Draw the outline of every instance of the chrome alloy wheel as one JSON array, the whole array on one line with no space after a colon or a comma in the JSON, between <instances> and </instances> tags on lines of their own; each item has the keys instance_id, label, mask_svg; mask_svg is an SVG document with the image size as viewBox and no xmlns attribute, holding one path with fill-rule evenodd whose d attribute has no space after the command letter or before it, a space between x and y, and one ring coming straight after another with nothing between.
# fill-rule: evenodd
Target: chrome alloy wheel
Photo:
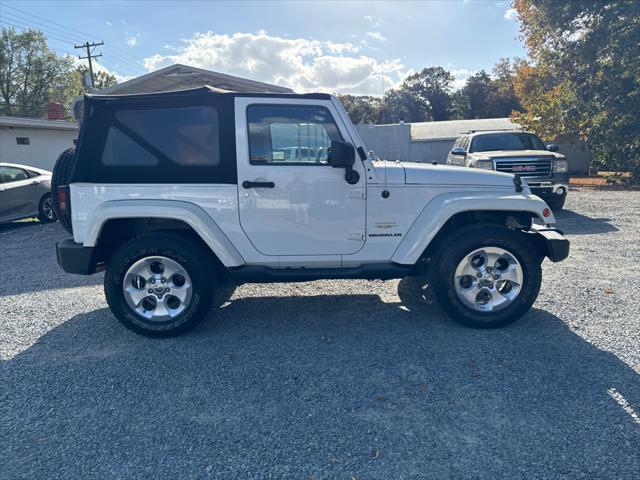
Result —
<instances>
[{"instance_id":1,"label":"chrome alloy wheel","mask_svg":"<svg viewBox=\"0 0 640 480\"><path fill-rule=\"evenodd\" d=\"M491 312L500 310L510 305L518 296L522 288L524 277L523 270L517 259L505 249L497 247L484 247L473 251L462 259L456 269L454 279L455 290L458 297L467 307L480 312Z\"/></svg>"},{"instance_id":2,"label":"chrome alloy wheel","mask_svg":"<svg viewBox=\"0 0 640 480\"><path fill-rule=\"evenodd\" d=\"M43 201L42 206L42 212L46 217L48 219L52 221L55 219L55 215L53 210L52 201L51 197L49 196Z\"/></svg>"},{"instance_id":3,"label":"chrome alloy wheel","mask_svg":"<svg viewBox=\"0 0 640 480\"><path fill-rule=\"evenodd\" d=\"M124 277L123 286L123 291L125 299L130 308L139 316L147 320L160 322L174 318L187 308L192 298L192 282L186 270L177 262L169 258L161 256L151 256L140 259L130 266Z\"/></svg>"}]
</instances>

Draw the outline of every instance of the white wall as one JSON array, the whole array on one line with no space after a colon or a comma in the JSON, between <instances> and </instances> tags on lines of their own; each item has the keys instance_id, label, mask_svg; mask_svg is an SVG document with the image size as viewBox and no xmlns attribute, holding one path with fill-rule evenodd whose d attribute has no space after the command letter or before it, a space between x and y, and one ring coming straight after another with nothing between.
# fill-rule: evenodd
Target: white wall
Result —
<instances>
[{"instance_id":1,"label":"white wall","mask_svg":"<svg viewBox=\"0 0 640 480\"><path fill-rule=\"evenodd\" d=\"M11 127L1 126L0 131L0 162L16 163L51 170L59 154L66 149L74 145L73 141L77 138L78 131L33 128ZM31 145L18 145L15 137L28 137Z\"/></svg>"},{"instance_id":2,"label":"white wall","mask_svg":"<svg viewBox=\"0 0 640 480\"><path fill-rule=\"evenodd\" d=\"M390 160L402 160L406 161L410 160L410 138L411 130L409 124L395 124L383 125L361 124L355 127L365 146L369 150L373 150L382 158Z\"/></svg>"}]
</instances>

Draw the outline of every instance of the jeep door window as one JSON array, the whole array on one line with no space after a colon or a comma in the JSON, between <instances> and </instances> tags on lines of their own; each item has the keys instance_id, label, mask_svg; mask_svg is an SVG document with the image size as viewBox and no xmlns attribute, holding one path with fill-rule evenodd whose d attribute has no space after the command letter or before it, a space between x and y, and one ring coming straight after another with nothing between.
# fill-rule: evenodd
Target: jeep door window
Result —
<instances>
[{"instance_id":1,"label":"jeep door window","mask_svg":"<svg viewBox=\"0 0 640 480\"><path fill-rule=\"evenodd\" d=\"M248 107L247 112L250 160L251 164L260 165L264 164L283 165L326 165L331 141L343 139L331 114L327 108L316 106L264 105L253 105Z\"/></svg>"},{"instance_id":2,"label":"jeep door window","mask_svg":"<svg viewBox=\"0 0 640 480\"><path fill-rule=\"evenodd\" d=\"M492 134L479 135L473 138L471 145L470 152L479 152L503 150L511 151L524 150L545 150L544 145L538 137L532 134L526 133L498 133Z\"/></svg>"},{"instance_id":3,"label":"jeep door window","mask_svg":"<svg viewBox=\"0 0 640 480\"><path fill-rule=\"evenodd\" d=\"M103 156L103 164L112 165L114 160L120 164L149 165L157 164L157 158L153 159L158 154L181 166L215 166L220 164L219 130L217 110L210 105L159 109L121 110L115 113L115 120L124 128L110 127L113 132L114 144L120 147L122 156L118 156L109 151L109 138L111 131L109 133ZM125 130L126 135L131 137L146 150L146 154L133 154L138 147L134 147L130 139L126 140L124 134L119 130Z\"/></svg>"}]
</instances>

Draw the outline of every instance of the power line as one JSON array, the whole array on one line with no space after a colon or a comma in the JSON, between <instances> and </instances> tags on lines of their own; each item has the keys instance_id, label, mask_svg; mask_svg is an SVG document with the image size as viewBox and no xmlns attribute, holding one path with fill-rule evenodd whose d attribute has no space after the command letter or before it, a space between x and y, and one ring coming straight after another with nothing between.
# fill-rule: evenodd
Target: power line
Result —
<instances>
[{"instance_id":1,"label":"power line","mask_svg":"<svg viewBox=\"0 0 640 480\"><path fill-rule=\"evenodd\" d=\"M62 28L66 31L73 31L85 38L93 36L94 34L83 32L71 27L44 18L39 16L17 8L12 6L5 6L5 8L9 8L20 13L29 17L36 18L50 24L55 25ZM131 58L141 62L144 60L125 51L124 50L112 45L109 47L118 51L126 56L130 56ZM54 27L46 27L49 28L56 28ZM14 12L10 14L15 15Z\"/></svg>"},{"instance_id":2,"label":"power line","mask_svg":"<svg viewBox=\"0 0 640 480\"><path fill-rule=\"evenodd\" d=\"M0 23L8 25L23 30L31 30L42 31L37 28L19 21L11 20L16 23L12 23L3 19L0 22ZM46 36L68 44L73 44L73 42L66 39L53 34L47 34ZM42 32L45 33L47 32Z\"/></svg>"},{"instance_id":3,"label":"power line","mask_svg":"<svg viewBox=\"0 0 640 480\"><path fill-rule=\"evenodd\" d=\"M33 25L17 20L11 19L14 23L1 19L0 24L7 25L24 31L31 30L38 30L45 34L48 41L55 41L60 42L66 46L73 43L73 41L59 36L46 30L42 29L37 26ZM147 73L145 69L139 65L112 53L108 55L113 58L117 63L122 64L127 68L140 72ZM75 54L66 50L50 47L54 51L75 57Z\"/></svg>"},{"instance_id":4,"label":"power line","mask_svg":"<svg viewBox=\"0 0 640 480\"><path fill-rule=\"evenodd\" d=\"M53 34L68 38L71 43L77 41L78 37L73 37L66 32L56 28L41 23L19 15L16 15L10 12L4 12L3 17L7 18L11 21L15 21L24 25L33 26L44 31L43 29L49 29ZM30 22L32 23L25 23Z\"/></svg>"},{"instance_id":5,"label":"power line","mask_svg":"<svg viewBox=\"0 0 640 480\"><path fill-rule=\"evenodd\" d=\"M75 32L83 37L88 37L92 36L91 34L84 32L78 30L47 19L31 13L17 8L9 5L4 5L3 8L8 8L28 16L39 19L43 21L63 28L66 30L76 31Z\"/></svg>"}]
</instances>

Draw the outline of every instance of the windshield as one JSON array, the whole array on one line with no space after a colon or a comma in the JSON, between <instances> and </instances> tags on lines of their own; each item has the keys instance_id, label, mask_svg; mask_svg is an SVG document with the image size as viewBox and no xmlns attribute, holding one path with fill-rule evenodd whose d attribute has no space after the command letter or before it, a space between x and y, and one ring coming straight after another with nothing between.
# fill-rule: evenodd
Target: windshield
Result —
<instances>
[{"instance_id":1,"label":"windshield","mask_svg":"<svg viewBox=\"0 0 640 480\"><path fill-rule=\"evenodd\" d=\"M500 133L479 135L473 138L469 152L480 152L502 150L545 150L543 143L536 135L528 133Z\"/></svg>"}]
</instances>

